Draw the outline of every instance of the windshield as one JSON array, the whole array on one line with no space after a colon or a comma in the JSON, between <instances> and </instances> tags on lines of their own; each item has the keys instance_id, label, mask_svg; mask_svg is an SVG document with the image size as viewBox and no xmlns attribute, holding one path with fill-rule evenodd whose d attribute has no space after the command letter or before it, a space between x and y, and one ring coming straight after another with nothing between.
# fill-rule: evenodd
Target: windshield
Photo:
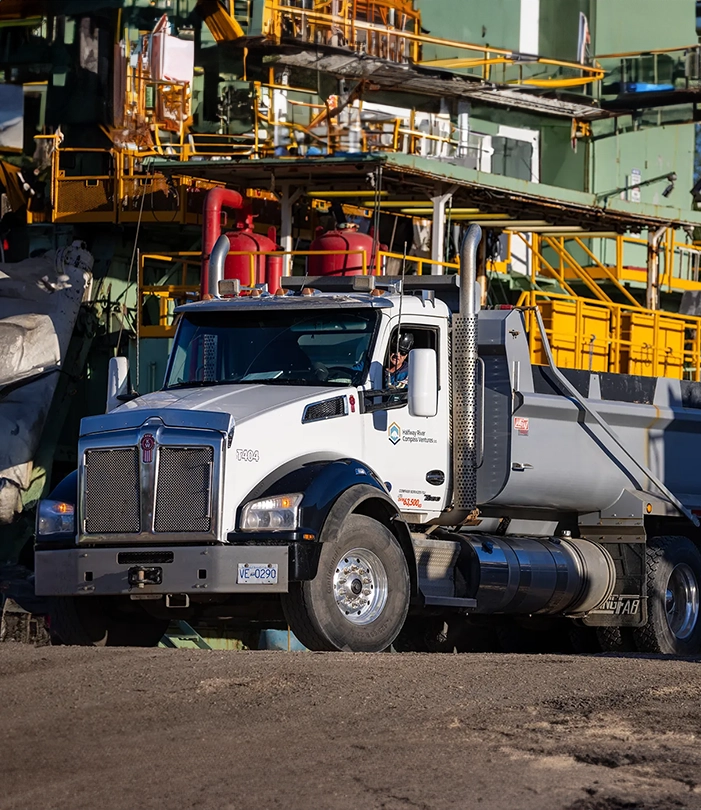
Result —
<instances>
[{"instance_id":1,"label":"windshield","mask_svg":"<svg viewBox=\"0 0 701 810\"><path fill-rule=\"evenodd\" d=\"M374 310L306 311L260 311L192 313L184 316L176 336L166 383L166 389L222 384L266 384L346 386L362 384L367 375L369 363L369 352L379 313Z\"/></svg>"}]
</instances>

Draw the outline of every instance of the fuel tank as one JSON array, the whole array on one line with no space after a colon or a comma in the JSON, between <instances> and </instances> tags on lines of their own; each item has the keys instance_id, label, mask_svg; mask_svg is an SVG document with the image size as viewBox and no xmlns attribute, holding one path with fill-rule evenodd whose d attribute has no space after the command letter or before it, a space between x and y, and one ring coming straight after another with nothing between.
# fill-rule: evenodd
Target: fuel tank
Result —
<instances>
[{"instance_id":1,"label":"fuel tank","mask_svg":"<svg viewBox=\"0 0 701 810\"><path fill-rule=\"evenodd\" d=\"M583 539L481 536L462 533L460 537L463 551L460 567L468 583L469 595L477 600L476 614L536 614L576 616L588 613L609 598L615 585L616 575L614 563L608 552L600 545Z\"/></svg>"}]
</instances>

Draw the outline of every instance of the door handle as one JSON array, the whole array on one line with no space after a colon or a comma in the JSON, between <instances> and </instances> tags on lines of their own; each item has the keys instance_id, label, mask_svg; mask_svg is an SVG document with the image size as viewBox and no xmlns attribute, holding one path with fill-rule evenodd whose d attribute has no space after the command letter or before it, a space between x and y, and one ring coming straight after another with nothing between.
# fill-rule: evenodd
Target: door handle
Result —
<instances>
[{"instance_id":1,"label":"door handle","mask_svg":"<svg viewBox=\"0 0 701 810\"><path fill-rule=\"evenodd\" d=\"M512 471L524 471L529 469L533 469L533 465L526 463L513 462L512 465Z\"/></svg>"}]
</instances>

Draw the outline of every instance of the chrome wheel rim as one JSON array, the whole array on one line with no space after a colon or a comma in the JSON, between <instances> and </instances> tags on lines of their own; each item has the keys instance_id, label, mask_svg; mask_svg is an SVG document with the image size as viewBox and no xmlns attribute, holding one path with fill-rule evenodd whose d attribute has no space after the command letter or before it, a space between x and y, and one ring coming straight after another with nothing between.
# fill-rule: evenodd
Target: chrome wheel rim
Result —
<instances>
[{"instance_id":1,"label":"chrome wheel rim","mask_svg":"<svg viewBox=\"0 0 701 810\"><path fill-rule=\"evenodd\" d=\"M350 623L357 625L366 625L377 619L384 609L388 594L388 581L385 567L377 556L367 549L355 548L343 555L336 563L333 579L333 589L335 601L339 610Z\"/></svg>"},{"instance_id":2,"label":"chrome wheel rim","mask_svg":"<svg viewBox=\"0 0 701 810\"><path fill-rule=\"evenodd\" d=\"M691 635L697 623L699 614L699 589L697 577L689 565L680 562L672 571L667 584L665 599L665 606L668 625L671 631L678 640L685 640Z\"/></svg>"}]
</instances>

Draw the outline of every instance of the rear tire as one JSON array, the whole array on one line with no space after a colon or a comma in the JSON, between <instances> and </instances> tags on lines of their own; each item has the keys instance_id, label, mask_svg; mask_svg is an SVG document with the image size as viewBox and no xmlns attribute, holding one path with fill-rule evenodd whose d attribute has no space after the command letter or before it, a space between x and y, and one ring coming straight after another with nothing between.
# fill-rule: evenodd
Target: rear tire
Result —
<instances>
[{"instance_id":1,"label":"rear tire","mask_svg":"<svg viewBox=\"0 0 701 810\"><path fill-rule=\"evenodd\" d=\"M310 581L290 583L289 592L282 597L283 611L290 627L302 644L314 651L380 652L391 645L403 627L409 607L410 585L407 562L398 541L386 526L366 516L351 514L343 523L336 537L323 543L316 578Z\"/></svg>"},{"instance_id":2,"label":"rear tire","mask_svg":"<svg viewBox=\"0 0 701 810\"><path fill-rule=\"evenodd\" d=\"M701 607L701 554L695 544L687 537L654 537L647 546L647 570L648 621L645 626L632 629L638 651L688 656L697 655L701 650L701 621L699 616Z\"/></svg>"},{"instance_id":3,"label":"rear tire","mask_svg":"<svg viewBox=\"0 0 701 810\"><path fill-rule=\"evenodd\" d=\"M51 600L49 615L51 634L65 645L105 647L156 647L166 631L169 624L168 620L159 620L149 616L139 608L132 613L119 610L119 600L115 598L89 597L56 597Z\"/></svg>"},{"instance_id":4,"label":"rear tire","mask_svg":"<svg viewBox=\"0 0 701 810\"><path fill-rule=\"evenodd\" d=\"M609 653L625 653L636 652L638 648L634 639L632 629L628 627L610 626L596 627L596 636L602 652Z\"/></svg>"}]
</instances>

